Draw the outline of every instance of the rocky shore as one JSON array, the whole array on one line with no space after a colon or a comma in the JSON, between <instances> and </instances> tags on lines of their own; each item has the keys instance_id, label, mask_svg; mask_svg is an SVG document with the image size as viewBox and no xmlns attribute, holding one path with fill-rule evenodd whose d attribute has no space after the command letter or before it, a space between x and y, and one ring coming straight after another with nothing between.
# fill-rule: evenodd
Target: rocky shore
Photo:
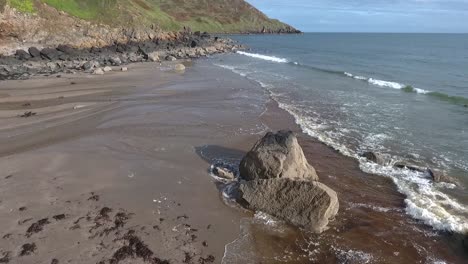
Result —
<instances>
[{"instance_id":1,"label":"rocky shore","mask_svg":"<svg viewBox=\"0 0 468 264\"><path fill-rule=\"evenodd\" d=\"M18 49L13 55L0 57L0 80L13 79L26 79L35 75L49 75L63 73L69 73L73 74L80 71L96 74L102 74L113 69L109 66L119 66L131 63L143 62L148 61L152 62L169 61L175 61L179 59L189 59L202 57L218 53L232 52L243 47L230 39L214 37L207 33L185 31L173 33L170 40L157 38L147 40L139 42L133 41L102 47L80 48L76 48L66 45L59 45L56 47L49 47L41 49L33 46L25 49ZM120 70L125 71L127 67L121 67Z\"/></svg>"}]
</instances>

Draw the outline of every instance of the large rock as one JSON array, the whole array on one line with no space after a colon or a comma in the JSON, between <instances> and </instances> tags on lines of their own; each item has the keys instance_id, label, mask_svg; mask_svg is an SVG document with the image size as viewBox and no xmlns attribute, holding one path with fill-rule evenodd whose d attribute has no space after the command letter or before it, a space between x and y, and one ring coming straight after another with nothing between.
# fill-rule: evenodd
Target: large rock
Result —
<instances>
[{"instance_id":1,"label":"large rock","mask_svg":"<svg viewBox=\"0 0 468 264\"><path fill-rule=\"evenodd\" d=\"M15 56L20 60L26 60L30 58L31 57L29 53L24 50L20 49L18 50L16 50Z\"/></svg>"},{"instance_id":2,"label":"large rock","mask_svg":"<svg viewBox=\"0 0 468 264\"><path fill-rule=\"evenodd\" d=\"M41 56L39 49L38 49L35 47L30 47L28 50L28 51L31 56L31 57L36 58L42 57Z\"/></svg>"},{"instance_id":3,"label":"large rock","mask_svg":"<svg viewBox=\"0 0 468 264\"><path fill-rule=\"evenodd\" d=\"M330 220L334 218L338 211L339 205L336 192L325 185L315 181L296 181L288 179L270 179L266 180L262 180L244 181L240 183L239 190L241 191L242 203L249 209L263 212L283 220L291 224L309 229L315 232L319 233L324 231Z\"/></svg>"},{"instance_id":4,"label":"large rock","mask_svg":"<svg viewBox=\"0 0 468 264\"><path fill-rule=\"evenodd\" d=\"M60 54L59 53L56 49L48 48L43 48L40 53L43 58L51 60L54 60L58 58Z\"/></svg>"},{"instance_id":5,"label":"large rock","mask_svg":"<svg viewBox=\"0 0 468 264\"><path fill-rule=\"evenodd\" d=\"M319 180L315 170L307 161L295 135L290 131L280 131L276 133L269 132L259 141L253 147L242 160L239 168L241 178L247 180L281 178L285 178L303 180Z\"/></svg>"}]
</instances>

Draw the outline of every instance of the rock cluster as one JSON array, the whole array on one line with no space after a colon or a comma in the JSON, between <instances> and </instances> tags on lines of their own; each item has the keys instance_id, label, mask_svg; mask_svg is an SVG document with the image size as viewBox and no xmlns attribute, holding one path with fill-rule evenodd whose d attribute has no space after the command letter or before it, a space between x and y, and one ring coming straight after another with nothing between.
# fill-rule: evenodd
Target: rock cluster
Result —
<instances>
[{"instance_id":1,"label":"rock cluster","mask_svg":"<svg viewBox=\"0 0 468 264\"><path fill-rule=\"evenodd\" d=\"M0 57L0 80L9 79L25 79L32 75L40 74L71 73L82 71L97 74L111 70L110 66L118 66L124 64L139 62L145 62L174 61L180 59L185 59L196 58L212 54L219 53L232 52L242 47L228 39L221 39L205 34L197 35L190 33L178 34L178 38L170 41L157 39L140 42L130 42L123 44L122 43L100 48L96 47L79 49L64 45L60 45L54 48L50 47L41 49L35 47L31 47L26 50L21 49L16 51L15 55Z\"/></svg>"},{"instance_id":2,"label":"rock cluster","mask_svg":"<svg viewBox=\"0 0 468 264\"><path fill-rule=\"evenodd\" d=\"M307 161L295 135L290 131L280 131L276 133L267 133L247 154L243 159L239 167L241 180L239 184L240 203L249 209L264 212L297 226L306 228L319 233L325 231L330 220L334 218L338 211L339 205L336 192L318 181L318 177L314 169Z\"/></svg>"}]
</instances>

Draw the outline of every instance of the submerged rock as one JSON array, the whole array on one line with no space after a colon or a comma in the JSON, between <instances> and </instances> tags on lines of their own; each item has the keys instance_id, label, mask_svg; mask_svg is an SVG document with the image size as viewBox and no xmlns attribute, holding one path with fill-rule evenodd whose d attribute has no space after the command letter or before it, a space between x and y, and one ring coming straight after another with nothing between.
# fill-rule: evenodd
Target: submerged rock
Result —
<instances>
[{"instance_id":1,"label":"submerged rock","mask_svg":"<svg viewBox=\"0 0 468 264\"><path fill-rule=\"evenodd\" d=\"M360 156L365 158L369 161L380 165L386 165L388 162L388 157L385 155L378 153L373 152L371 151L370 151L360 154Z\"/></svg>"},{"instance_id":2,"label":"submerged rock","mask_svg":"<svg viewBox=\"0 0 468 264\"><path fill-rule=\"evenodd\" d=\"M247 180L285 178L303 180L310 180L317 181L318 177L315 170L307 161L295 135L290 131L280 131L276 133L269 132L259 141L253 147L242 160L239 168L241 178Z\"/></svg>"},{"instance_id":3,"label":"submerged rock","mask_svg":"<svg viewBox=\"0 0 468 264\"><path fill-rule=\"evenodd\" d=\"M443 172L430 169L429 167L426 171L426 172L434 182L440 182L451 183L457 185L458 185L458 182L453 178L444 174Z\"/></svg>"},{"instance_id":4,"label":"submerged rock","mask_svg":"<svg viewBox=\"0 0 468 264\"><path fill-rule=\"evenodd\" d=\"M394 165L394 167L401 169L407 169L411 171L415 171L424 173L426 170L425 168L417 167L419 166L409 164L404 162L396 162Z\"/></svg>"},{"instance_id":5,"label":"submerged rock","mask_svg":"<svg viewBox=\"0 0 468 264\"><path fill-rule=\"evenodd\" d=\"M271 179L265 180L259 179L240 183L239 188L241 192L242 202L247 208L264 212L294 225L310 229L315 232L319 233L324 231L330 220L334 218L338 211L339 205L336 192L325 185L315 181L296 181L288 179Z\"/></svg>"},{"instance_id":6,"label":"submerged rock","mask_svg":"<svg viewBox=\"0 0 468 264\"><path fill-rule=\"evenodd\" d=\"M175 66L175 70L178 71L183 71L187 68L182 64L178 64L176 65Z\"/></svg>"}]
</instances>

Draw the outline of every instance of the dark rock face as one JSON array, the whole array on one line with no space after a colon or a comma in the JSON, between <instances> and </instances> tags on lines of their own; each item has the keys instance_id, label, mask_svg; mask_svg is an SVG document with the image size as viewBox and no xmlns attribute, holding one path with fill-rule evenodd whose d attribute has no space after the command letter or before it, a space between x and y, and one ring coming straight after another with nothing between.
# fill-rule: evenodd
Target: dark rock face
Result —
<instances>
[{"instance_id":1,"label":"dark rock face","mask_svg":"<svg viewBox=\"0 0 468 264\"><path fill-rule=\"evenodd\" d=\"M280 131L276 133L268 133L258 142L254 146L241 161L239 169L241 178L246 180L284 178L304 180L319 180L315 170L307 161L295 135L290 131Z\"/></svg>"},{"instance_id":2,"label":"dark rock face","mask_svg":"<svg viewBox=\"0 0 468 264\"><path fill-rule=\"evenodd\" d=\"M310 229L315 232L323 232L328 224L330 219L334 218L338 211L339 207L338 199L336 194L333 190L321 183L313 181L296 181L288 179L269 179L267 180L254 180L245 182L241 182L239 188L242 194L242 200L246 203L248 208L254 210L259 210L266 213L286 221L291 224Z\"/></svg>"},{"instance_id":3,"label":"dark rock face","mask_svg":"<svg viewBox=\"0 0 468 264\"><path fill-rule=\"evenodd\" d=\"M20 60L26 60L30 58L31 57L29 53L23 50L17 50L15 54L16 57Z\"/></svg>"},{"instance_id":4,"label":"dark rock face","mask_svg":"<svg viewBox=\"0 0 468 264\"><path fill-rule=\"evenodd\" d=\"M190 44L191 49L192 48L195 48L198 44L195 40L192 40Z\"/></svg>"},{"instance_id":5,"label":"dark rock face","mask_svg":"<svg viewBox=\"0 0 468 264\"><path fill-rule=\"evenodd\" d=\"M30 47L28 50L28 51L31 56L31 57L35 58L39 58L41 57L41 53L40 53L39 49L38 49L35 47Z\"/></svg>"}]
</instances>

